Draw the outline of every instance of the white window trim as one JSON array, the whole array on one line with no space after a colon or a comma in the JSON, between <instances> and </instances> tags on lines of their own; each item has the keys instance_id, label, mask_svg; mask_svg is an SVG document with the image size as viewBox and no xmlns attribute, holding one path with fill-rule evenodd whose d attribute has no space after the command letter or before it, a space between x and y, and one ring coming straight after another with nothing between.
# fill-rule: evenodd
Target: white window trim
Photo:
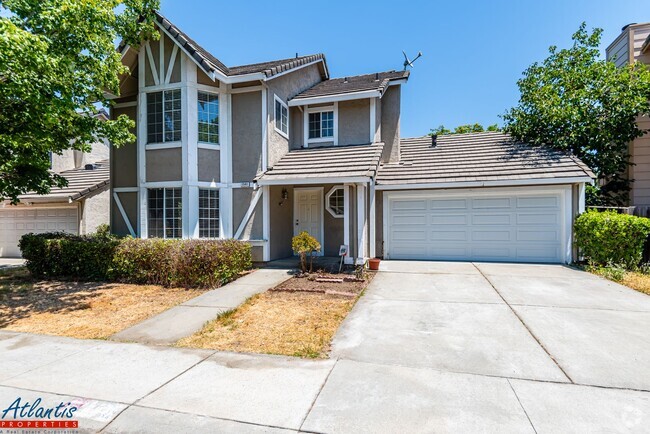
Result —
<instances>
[{"instance_id":1,"label":"white window trim","mask_svg":"<svg viewBox=\"0 0 650 434\"><path fill-rule=\"evenodd\" d=\"M181 121L184 117L183 108L183 100L185 96L181 86L180 87L178 82L171 85L160 85L158 89L152 90L151 87L146 87L144 93L144 125L145 135L144 139L146 147L153 145L177 144L182 142L183 127L181 122L181 140L165 141L165 124L164 120L165 92L177 90L181 92ZM163 97L162 99L163 127L163 141L159 142L149 142L148 139L149 135L148 128L148 95L154 93L162 93ZM160 149L165 149L165 146L157 148ZM156 149L155 146L149 149ZM174 148L178 146L170 146Z\"/></svg>"},{"instance_id":2,"label":"white window trim","mask_svg":"<svg viewBox=\"0 0 650 434\"><path fill-rule=\"evenodd\" d=\"M222 231L221 219L222 217L221 208L221 189L217 187L209 186L199 186L197 189L200 195L200 190L206 190L217 191L218 205L219 223L219 227L218 229L219 233L219 237L200 237L200 217L197 217L197 234L196 239L207 240L224 239ZM197 203L197 215L200 210L200 203Z\"/></svg>"},{"instance_id":3,"label":"white window trim","mask_svg":"<svg viewBox=\"0 0 650 434\"><path fill-rule=\"evenodd\" d=\"M274 130L279 134L288 140L289 138L289 130L290 126L289 121L290 123L289 109L288 105L283 101L278 96L274 94L274 101L273 108L274 118L273 120ZM277 128L277 119L275 109L275 105L277 101L286 109L287 113L287 133L283 132L281 129Z\"/></svg>"},{"instance_id":4,"label":"white window trim","mask_svg":"<svg viewBox=\"0 0 650 434\"><path fill-rule=\"evenodd\" d=\"M220 150L221 138L221 127L220 123L221 117L221 95L217 92L212 91L214 90L208 90L201 88L197 88L196 94L197 98L196 102L197 102L196 110L197 120L195 127L197 132L197 143L199 144L199 148L209 149L213 149L216 147ZM216 96L219 110L219 119L217 123L219 128L218 135L219 142L217 143L202 141L199 139L198 116L199 109L198 108L198 93L210 94L208 95ZM207 147L204 145L208 145Z\"/></svg>"},{"instance_id":5,"label":"white window trim","mask_svg":"<svg viewBox=\"0 0 650 434\"><path fill-rule=\"evenodd\" d=\"M333 142L334 146L338 146L338 101L333 104L328 106L308 107L304 110L303 120L304 122L303 126L304 134L304 146L305 148L309 147L309 144L320 143ZM332 137L320 138L309 138L309 114L314 113L326 112L328 111L333 111L334 121L334 131Z\"/></svg>"},{"instance_id":6,"label":"white window trim","mask_svg":"<svg viewBox=\"0 0 650 434\"><path fill-rule=\"evenodd\" d=\"M183 228L185 223L182 212L183 208L183 195L182 186L161 186L159 187L155 186L146 188L146 200L147 204L146 208L147 214L147 232L149 228L148 220L150 219L149 214L149 193L148 195L150 189L159 189L163 190L163 214L162 223L163 237L154 237L161 239L183 239ZM166 205L167 199L167 191L172 189L176 189L181 191L181 228L180 226L181 235L178 237L167 237L166 232L167 229L166 224L167 219L166 217L167 209ZM150 238L148 232L147 233L147 238Z\"/></svg>"},{"instance_id":7,"label":"white window trim","mask_svg":"<svg viewBox=\"0 0 650 434\"><path fill-rule=\"evenodd\" d=\"M345 195L345 190L343 185L338 185L333 187L328 191L328 192L325 197L325 209L335 218L339 218L343 219L345 215L345 199L344 202L344 213L339 215L330 207L330 198L336 190L342 190Z\"/></svg>"}]
</instances>

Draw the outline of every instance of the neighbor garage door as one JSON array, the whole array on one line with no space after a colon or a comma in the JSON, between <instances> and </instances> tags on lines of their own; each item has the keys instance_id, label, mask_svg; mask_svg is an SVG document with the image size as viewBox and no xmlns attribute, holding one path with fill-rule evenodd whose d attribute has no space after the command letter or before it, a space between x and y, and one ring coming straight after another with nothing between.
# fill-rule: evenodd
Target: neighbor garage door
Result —
<instances>
[{"instance_id":1,"label":"neighbor garage door","mask_svg":"<svg viewBox=\"0 0 650 434\"><path fill-rule=\"evenodd\" d=\"M22 207L18 208L0 209L0 257L21 257L18 245L20 238L23 234L32 232L37 233L60 231L77 234L78 232L78 225L77 208L43 208Z\"/></svg>"},{"instance_id":2,"label":"neighbor garage door","mask_svg":"<svg viewBox=\"0 0 650 434\"><path fill-rule=\"evenodd\" d=\"M538 188L508 189L489 188L460 191L448 190L444 192L418 191L412 192L386 192L387 215L385 232L387 259L459 260L533 262L565 262L567 213L570 209L566 202L570 197L570 188Z\"/></svg>"}]
</instances>

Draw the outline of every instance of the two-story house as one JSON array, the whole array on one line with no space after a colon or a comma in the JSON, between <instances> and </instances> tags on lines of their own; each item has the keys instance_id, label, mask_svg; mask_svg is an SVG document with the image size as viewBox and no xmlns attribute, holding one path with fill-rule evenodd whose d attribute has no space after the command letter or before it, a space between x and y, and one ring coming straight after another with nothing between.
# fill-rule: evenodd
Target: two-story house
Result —
<instances>
[{"instance_id":1,"label":"two-story house","mask_svg":"<svg viewBox=\"0 0 650 434\"><path fill-rule=\"evenodd\" d=\"M121 80L121 95L114 100L111 116L126 115L136 121L137 142L111 151L111 222L114 233L141 237L190 238L234 238L251 242L255 260L266 261L292 256L291 237L306 230L322 243L321 255L338 255L340 245L349 245L348 264L376 256L393 259L465 259L564 262L572 260L572 219L584 206L584 186L593 175L582 163L571 157L514 143L501 132L411 139L400 139L401 94L410 74L404 70L331 78L324 55L319 54L233 67L226 66L163 16L156 16L161 39L143 42L138 49L120 45L123 62L133 71Z\"/></svg>"},{"instance_id":2,"label":"two-story house","mask_svg":"<svg viewBox=\"0 0 650 434\"><path fill-rule=\"evenodd\" d=\"M109 143L104 140L91 144L89 152L68 149L59 154L50 154L50 169L68 180L68 186L64 188L53 188L49 194L41 195L30 193L19 196L20 201L19 205L11 205L9 201L0 202L0 257L20 257L21 253L18 244L21 237L26 233L65 232L76 234L88 234L96 231L97 227L102 224L109 224ZM108 119L106 112L101 111L96 116L104 120Z\"/></svg>"},{"instance_id":3,"label":"two-story house","mask_svg":"<svg viewBox=\"0 0 650 434\"><path fill-rule=\"evenodd\" d=\"M628 170L628 177L632 180L630 194L630 201L629 205L635 207L635 213L646 216L650 216L650 133L632 141L629 146L630 160L631 164ZM612 61L619 67L637 62L650 65L650 22L646 23L630 24L623 27L620 34L606 49L606 59ZM639 128L650 131L650 118L646 116L638 116L637 121Z\"/></svg>"}]
</instances>

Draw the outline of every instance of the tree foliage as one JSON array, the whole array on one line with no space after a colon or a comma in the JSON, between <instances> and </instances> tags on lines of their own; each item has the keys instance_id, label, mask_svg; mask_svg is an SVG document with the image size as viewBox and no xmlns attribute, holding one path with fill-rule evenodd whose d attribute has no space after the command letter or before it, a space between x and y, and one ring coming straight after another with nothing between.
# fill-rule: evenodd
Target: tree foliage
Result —
<instances>
[{"instance_id":1,"label":"tree foliage","mask_svg":"<svg viewBox=\"0 0 650 434\"><path fill-rule=\"evenodd\" d=\"M470 124L460 125L454 128L454 130L447 129L443 124L434 129L431 129L429 135L437 135L460 134L473 133L477 132L492 131L501 131L497 124L490 125L486 128L482 125L478 123Z\"/></svg>"},{"instance_id":2,"label":"tree foliage","mask_svg":"<svg viewBox=\"0 0 650 434\"><path fill-rule=\"evenodd\" d=\"M503 118L505 122L504 130L516 139L535 145L545 145L574 154L595 171L602 186L591 190L588 200L591 204L614 205L625 205L629 191L629 182L625 176L629 164L628 143L647 132L637 128L636 116L650 113L650 73L646 67L637 63L620 68L600 57L599 46L603 29L594 29L590 34L586 28L587 24L583 23L572 37L573 45L568 49L549 48L550 55L540 64L535 62L524 73L518 84L521 94L518 105L506 112Z\"/></svg>"},{"instance_id":3,"label":"tree foliage","mask_svg":"<svg viewBox=\"0 0 650 434\"><path fill-rule=\"evenodd\" d=\"M0 199L9 199L15 203L18 195L31 191L44 195L53 186L65 186L65 179L49 171L51 153L61 154L66 148L89 152L91 143L107 138L115 147L133 141L134 137L129 131L134 123L125 116L105 122L94 116L100 106L108 106L107 93L119 95L119 76L128 72L115 48L115 41L121 38L128 44L136 45L145 38L155 37L153 10L158 7L158 0L0 0L0 136Z\"/></svg>"}]
</instances>

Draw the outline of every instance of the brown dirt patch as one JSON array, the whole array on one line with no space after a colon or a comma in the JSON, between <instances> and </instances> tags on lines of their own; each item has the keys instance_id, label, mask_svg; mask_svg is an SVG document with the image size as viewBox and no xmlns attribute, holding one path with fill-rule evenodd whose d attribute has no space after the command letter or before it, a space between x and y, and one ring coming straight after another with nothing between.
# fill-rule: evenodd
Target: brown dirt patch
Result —
<instances>
[{"instance_id":1,"label":"brown dirt patch","mask_svg":"<svg viewBox=\"0 0 650 434\"><path fill-rule=\"evenodd\" d=\"M327 357L332 339L340 324L345 318L372 277L371 274L364 282L346 282L342 283L320 282L306 278L292 278L273 289L250 298L236 309L223 314L207 324L201 331L178 342L178 346L221 350L226 351L263 353L315 358ZM344 292L351 295L339 295Z\"/></svg>"},{"instance_id":2,"label":"brown dirt patch","mask_svg":"<svg viewBox=\"0 0 650 434\"><path fill-rule=\"evenodd\" d=\"M23 332L37 333L88 339L102 339L131 326L147 318L201 294L203 291L178 288L165 288L154 285L142 285L56 281L33 281L25 269L6 270L0 274L0 329Z\"/></svg>"}]
</instances>

